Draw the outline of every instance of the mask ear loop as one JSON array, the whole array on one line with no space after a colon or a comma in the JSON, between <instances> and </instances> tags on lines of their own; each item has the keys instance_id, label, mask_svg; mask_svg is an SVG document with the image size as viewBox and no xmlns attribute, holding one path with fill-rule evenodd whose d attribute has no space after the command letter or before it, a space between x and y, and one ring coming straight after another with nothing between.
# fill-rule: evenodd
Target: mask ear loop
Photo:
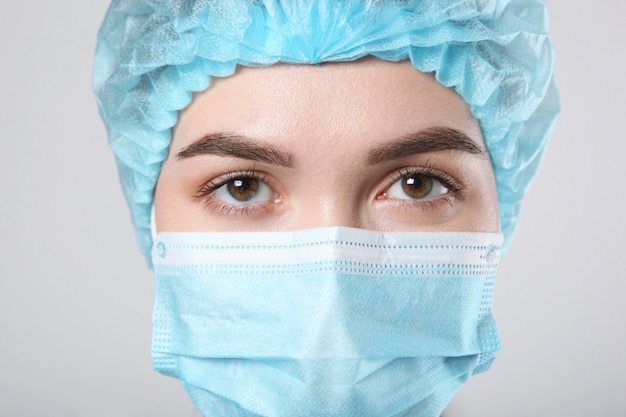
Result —
<instances>
[{"instance_id":1,"label":"mask ear loop","mask_svg":"<svg viewBox=\"0 0 626 417\"><path fill-rule=\"evenodd\" d=\"M150 224L151 236L153 243L156 239L157 235L156 223L155 216L155 209L154 205L152 205L150 219Z\"/></svg>"}]
</instances>

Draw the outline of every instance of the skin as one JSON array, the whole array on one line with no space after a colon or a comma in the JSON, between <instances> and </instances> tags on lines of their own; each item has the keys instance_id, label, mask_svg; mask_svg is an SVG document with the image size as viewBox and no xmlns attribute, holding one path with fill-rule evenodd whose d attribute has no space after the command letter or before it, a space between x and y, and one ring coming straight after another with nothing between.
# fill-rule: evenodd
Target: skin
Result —
<instances>
[{"instance_id":1,"label":"skin","mask_svg":"<svg viewBox=\"0 0 626 417\"><path fill-rule=\"evenodd\" d=\"M348 63L325 63L320 66L278 64L267 68L240 68L233 76L214 80L206 91L196 94L190 105L182 111L174 131L169 155L163 165L155 195L155 217L157 231L282 231L328 226L343 226L385 231L462 231L499 232L499 219L494 175L479 125L464 101L454 90L443 87L430 75L416 71L409 62L393 63L370 58Z\"/></svg>"}]
</instances>

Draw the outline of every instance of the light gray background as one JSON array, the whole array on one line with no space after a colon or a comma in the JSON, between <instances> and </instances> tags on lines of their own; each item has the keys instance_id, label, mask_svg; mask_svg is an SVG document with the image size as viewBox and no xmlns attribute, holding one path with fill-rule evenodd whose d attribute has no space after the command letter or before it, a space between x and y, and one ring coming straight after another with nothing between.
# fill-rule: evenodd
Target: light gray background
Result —
<instances>
[{"instance_id":1,"label":"light gray background","mask_svg":"<svg viewBox=\"0 0 626 417\"><path fill-rule=\"evenodd\" d=\"M0 13L0 300L0 416L193 416L195 410L177 381L152 372L149 353L153 288L152 277L137 249L111 155L89 86L96 31L107 7L106 0L34 0L4 1ZM622 1L598 0L578 7L568 0L550 0L551 30L558 54L557 71L564 109L540 175L526 201L520 232L500 271L495 306L504 346L491 372L474 378L463 390L450 408L451 416L471 417L544 416L626 416L626 226L624 200L625 153L624 136L626 84L624 80L626 31L623 24L626 8Z\"/></svg>"}]
</instances>

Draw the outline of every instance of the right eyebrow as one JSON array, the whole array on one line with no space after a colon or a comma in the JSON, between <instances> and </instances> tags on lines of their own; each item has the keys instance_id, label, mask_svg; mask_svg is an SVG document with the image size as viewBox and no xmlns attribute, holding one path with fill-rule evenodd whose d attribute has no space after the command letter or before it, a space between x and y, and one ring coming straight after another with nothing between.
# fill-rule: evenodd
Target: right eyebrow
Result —
<instances>
[{"instance_id":1,"label":"right eyebrow","mask_svg":"<svg viewBox=\"0 0 626 417\"><path fill-rule=\"evenodd\" d=\"M287 167L293 166L293 155L288 152L279 149L269 144L260 142L248 136L221 132L205 135L192 144L182 148L176 155L177 160L200 155L210 154L221 156L228 156Z\"/></svg>"}]
</instances>

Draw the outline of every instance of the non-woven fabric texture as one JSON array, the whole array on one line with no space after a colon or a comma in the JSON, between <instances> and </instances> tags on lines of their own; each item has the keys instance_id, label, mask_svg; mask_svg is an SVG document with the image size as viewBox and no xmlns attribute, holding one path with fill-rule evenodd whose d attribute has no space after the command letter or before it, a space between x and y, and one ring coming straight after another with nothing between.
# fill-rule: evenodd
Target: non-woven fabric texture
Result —
<instances>
[{"instance_id":1,"label":"non-woven fabric texture","mask_svg":"<svg viewBox=\"0 0 626 417\"><path fill-rule=\"evenodd\" d=\"M180 379L199 410L206 416L277 417L283 416L340 417L392 416L438 417L462 384L475 374L489 369L501 344L492 311L493 292L502 239L501 233L402 233L331 227L287 232L200 233L158 233L153 250L153 262L156 278L156 299L153 320L152 356L154 367L160 372Z\"/></svg>"},{"instance_id":2,"label":"non-woven fabric texture","mask_svg":"<svg viewBox=\"0 0 626 417\"><path fill-rule=\"evenodd\" d=\"M162 163L166 158L178 112L190 103L193 93L207 89L213 77L230 76L238 66L267 66L280 62L298 64L319 64L336 61L353 61L368 55L391 61L410 60L416 69L433 74L442 85L454 88L465 100L480 123L495 172L505 250L509 246L518 222L520 204L538 168L559 109L558 96L553 78L553 48L547 33L547 16L544 2L539 0L342 0L113 0L99 32L95 61L93 87L117 162L122 185L142 251L149 261L151 248L150 217L155 186Z\"/></svg>"}]
</instances>

